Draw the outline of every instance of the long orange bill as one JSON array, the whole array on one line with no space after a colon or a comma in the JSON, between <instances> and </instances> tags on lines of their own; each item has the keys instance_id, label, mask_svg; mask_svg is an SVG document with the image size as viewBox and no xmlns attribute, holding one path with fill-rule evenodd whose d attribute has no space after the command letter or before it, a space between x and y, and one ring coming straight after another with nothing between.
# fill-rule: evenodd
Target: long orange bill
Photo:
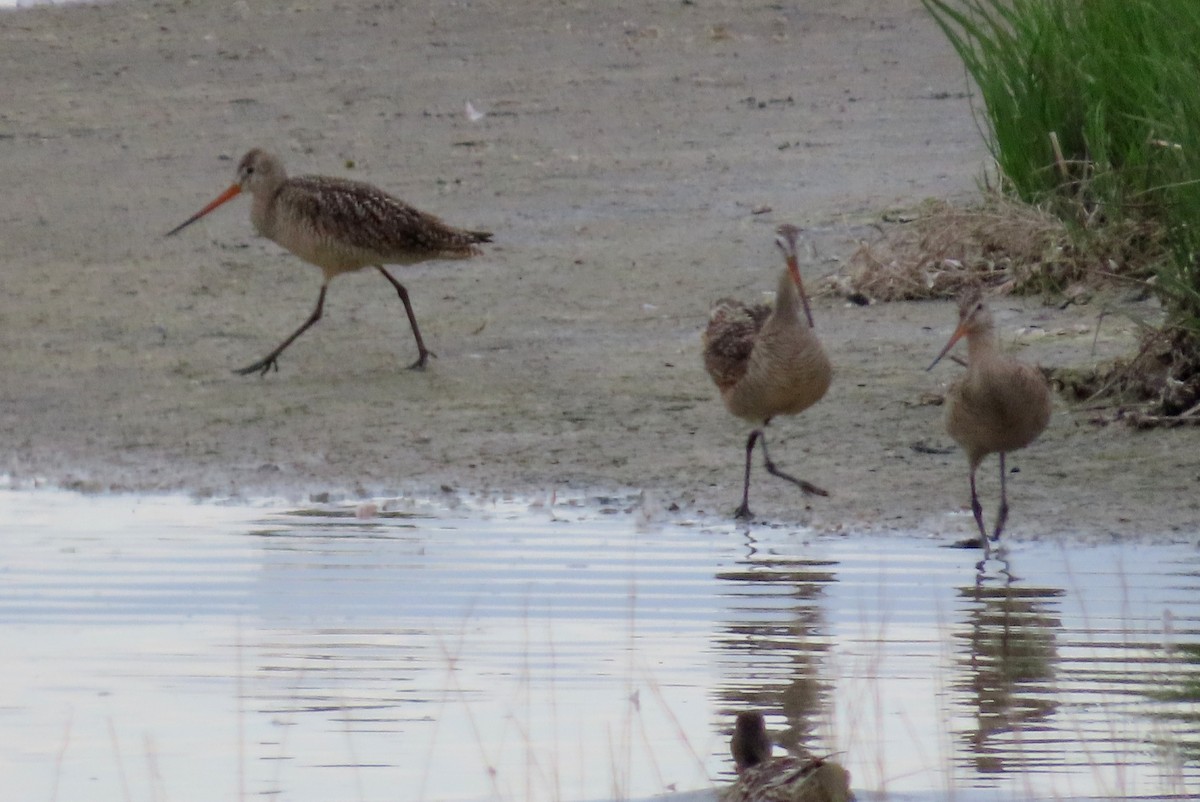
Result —
<instances>
[{"instance_id":1,"label":"long orange bill","mask_svg":"<svg viewBox=\"0 0 1200 802\"><path fill-rule=\"evenodd\" d=\"M960 324L955 330L947 344L939 354L928 367L927 371L931 370L939 362L966 333L966 328L965 324Z\"/></svg>"},{"instance_id":2,"label":"long orange bill","mask_svg":"<svg viewBox=\"0 0 1200 802\"><path fill-rule=\"evenodd\" d=\"M177 233L186 227L235 197L242 192L240 184L233 184L225 191L197 213L164 235L169 237Z\"/></svg>"},{"instance_id":3,"label":"long orange bill","mask_svg":"<svg viewBox=\"0 0 1200 802\"><path fill-rule=\"evenodd\" d=\"M816 327L812 316L809 301L802 280L798 265L798 261L794 252L786 255L787 266L797 287L799 295L811 329Z\"/></svg>"},{"instance_id":4,"label":"long orange bill","mask_svg":"<svg viewBox=\"0 0 1200 802\"><path fill-rule=\"evenodd\" d=\"M777 228L776 243L785 257L787 267L798 290L810 327L815 328L808 299L803 284L798 264L796 249L797 239L800 233L800 228L790 224L783 224Z\"/></svg>"}]
</instances>

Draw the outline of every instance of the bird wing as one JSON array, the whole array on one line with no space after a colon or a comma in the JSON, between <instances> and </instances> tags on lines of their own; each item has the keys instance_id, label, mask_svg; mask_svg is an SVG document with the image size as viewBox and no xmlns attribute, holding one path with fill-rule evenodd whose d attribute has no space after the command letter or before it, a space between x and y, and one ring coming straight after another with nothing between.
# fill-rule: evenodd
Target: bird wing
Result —
<instances>
[{"instance_id":1,"label":"bird wing","mask_svg":"<svg viewBox=\"0 0 1200 802\"><path fill-rule=\"evenodd\" d=\"M320 238L383 256L391 255L406 256L423 253L467 256L475 252L474 243L490 241L491 233L466 231L451 227L434 215L422 211L369 184L352 180L319 176L303 176L289 180L282 191L288 195L285 205L306 222Z\"/></svg>"},{"instance_id":2,"label":"bird wing","mask_svg":"<svg viewBox=\"0 0 1200 802\"><path fill-rule=\"evenodd\" d=\"M770 307L762 304L749 306L730 299L722 299L715 304L710 315L710 320L704 334L704 357L706 370L717 386L723 390L733 386L745 375L751 354L763 324L770 314Z\"/></svg>"}]
</instances>

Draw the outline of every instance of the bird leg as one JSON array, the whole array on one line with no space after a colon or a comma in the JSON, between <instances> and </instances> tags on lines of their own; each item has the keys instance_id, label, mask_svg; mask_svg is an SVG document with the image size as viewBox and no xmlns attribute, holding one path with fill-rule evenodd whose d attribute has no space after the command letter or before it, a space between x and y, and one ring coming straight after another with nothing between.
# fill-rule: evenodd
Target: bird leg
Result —
<instances>
[{"instance_id":1,"label":"bird leg","mask_svg":"<svg viewBox=\"0 0 1200 802\"><path fill-rule=\"evenodd\" d=\"M804 493L813 495L824 496L829 496L828 492L806 481L794 477L778 469L769 456L764 430L758 430L762 441L762 450L764 457L764 463L768 472L775 476L786 480L798 486Z\"/></svg>"},{"instance_id":2,"label":"bird leg","mask_svg":"<svg viewBox=\"0 0 1200 802\"><path fill-rule=\"evenodd\" d=\"M976 484L976 467L972 465L969 476L971 495L971 504L973 515L983 539L987 541L987 535L983 519L982 507L977 495Z\"/></svg>"},{"instance_id":3,"label":"bird leg","mask_svg":"<svg viewBox=\"0 0 1200 802\"><path fill-rule=\"evenodd\" d=\"M434 353L428 350L424 344L406 288L400 283L381 265L375 265L382 274L396 289L405 308L418 349L419 356L415 362L409 365L409 369L423 369L429 357L437 357Z\"/></svg>"},{"instance_id":4,"label":"bird leg","mask_svg":"<svg viewBox=\"0 0 1200 802\"><path fill-rule=\"evenodd\" d=\"M277 358L285 349L311 326L321 319L328 284L323 282L316 306L307 320L275 349L262 359L248 366L233 371L238 374L243 375L258 373L262 377L273 368L278 371Z\"/></svg>"},{"instance_id":5,"label":"bird leg","mask_svg":"<svg viewBox=\"0 0 1200 802\"><path fill-rule=\"evenodd\" d=\"M978 498L976 487L976 474L977 464L972 464L969 475L971 494L971 503L973 515L980 532L982 545L984 549L984 561L990 558L990 543L983 520L982 506ZM982 566L983 562L981 561L978 566Z\"/></svg>"},{"instance_id":6,"label":"bird leg","mask_svg":"<svg viewBox=\"0 0 1200 802\"><path fill-rule=\"evenodd\" d=\"M742 503L735 512L735 518L739 520L749 520L753 517L748 502L751 471L751 461L753 449L756 442L763 433L761 429L756 429L750 433L746 446L746 457L744 479L744 486Z\"/></svg>"},{"instance_id":7,"label":"bird leg","mask_svg":"<svg viewBox=\"0 0 1200 802\"><path fill-rule=\"evenodd\" d=\"M1000 503L995 531L992 537L992 541L998 541L1005 525L1007 520L1009 509L1006 494L1006 476L1005 453L1001 451L999 455L1000 473Z\"/></svg>"}]
</instances>

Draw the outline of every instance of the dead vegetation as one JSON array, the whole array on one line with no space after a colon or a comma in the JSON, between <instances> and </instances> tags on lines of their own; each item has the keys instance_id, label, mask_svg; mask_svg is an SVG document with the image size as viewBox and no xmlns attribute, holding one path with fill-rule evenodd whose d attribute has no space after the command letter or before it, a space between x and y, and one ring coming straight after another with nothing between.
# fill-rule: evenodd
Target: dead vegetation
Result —
<instances>
[{"instance_id":1,"label":"dead vegetation","mask_svg":"<svg viewBox=\"0 0 1200 802\"><path fill-rule=\"evenodd\" d=\"M990 192L979 206L963 208L932 199L910 213L893 215L884 221L877 239L862 242L849 261L847 275L836 278L834 290L857 302L954 298L968 287L982 286L991 293L1044 294L1069 294L1086 288L1117 283L1146 283L1154 274L1154 265L1164 256L1159 234L1148 225L1108 221L1104 225L1071 227L1049 212Z\"/></svg>"},{"instance_id":2,"label":"dead vegetation","mask_svg":"<svg viewBox=\"0 0 1200 802\"><path fill-rule=\"evenodd\" d=\"M1091 420L1101 424L1119 420L1137 428L1169 427L1200 424L1200 354L1192 334L1184 329L1149 330L1144 336L1140 349L1133 357L1082 369L1056 368L1047 371L1052 382L1064 398L1085 405L1102 402L1109 408L1114 402L1119 405L1109 414L1099 414Z\"/></svg>"},{"instance_id":3,"label":"dead vegetation","mask_svg":"<svg viewBox=\"0 0 1200 802\"><path fill-rule=\"evenodd\" d=\"M850 259L845 273L830 280L833 291L857 303L954 298L968 288L981 287L989 294L1041 294L1068 303L1092 290L1125 287L1153 291L1156 266L1167 256L1160 232L1152 224L1103 220L1094 212L1079 225L1069 225L1049 212L990 192L978 207L962 208L932 199L910 213L892 215L880 225L877 239L862 242ZM1071 402L1097 406L1096 424L1119 420L1139 428L1200 424L1200 344L1190 330L1169 327L1161 329L1147 328L1140 349L1133 357L1086 368L1049 368L1046 373L1060 393Z\"/></svg>"}]
</instances>

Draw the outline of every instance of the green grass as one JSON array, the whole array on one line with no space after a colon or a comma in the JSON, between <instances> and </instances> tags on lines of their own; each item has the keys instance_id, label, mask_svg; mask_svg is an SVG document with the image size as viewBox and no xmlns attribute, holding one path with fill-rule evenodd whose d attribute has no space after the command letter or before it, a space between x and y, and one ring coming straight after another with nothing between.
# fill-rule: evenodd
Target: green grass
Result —
<instances>
[{"instance_id":1,"label":"green grass","mask_svg":"<svg viewBox=\"0 0 1200 802\"><path fill-rule=\"evenodd\" d=\"M1200 334L1200 139L1200 2L1185 0L921 0L962 59L981 96L991 152L1008 187L1024 201L1045 206L1073 225L1092 230L1106 226L1151 223L1162 231L1169 256L1158 264L1156 288L1168 312L1168 322Z\"/></svg>"}]
</instances>

